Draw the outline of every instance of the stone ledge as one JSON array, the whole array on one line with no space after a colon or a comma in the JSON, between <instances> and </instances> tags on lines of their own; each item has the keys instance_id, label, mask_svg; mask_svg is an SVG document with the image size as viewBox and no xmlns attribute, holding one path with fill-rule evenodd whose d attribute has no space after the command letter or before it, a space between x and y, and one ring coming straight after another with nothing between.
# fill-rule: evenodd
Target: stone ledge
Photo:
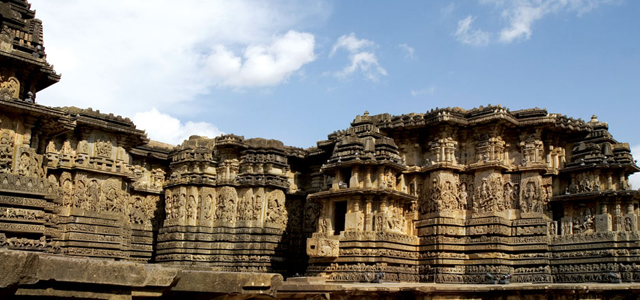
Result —
<instances>
[{"instance_id":1,"label":"stone ledge","mask_svg":"<svg viewBox=\"0 0 640 300\"><path fill-rule=\"evenodd\" d=\"M149 264L101 259L82 258L2 249L0 253L0 269L4 273L0 277L0 295L9 294L37 296L45 296L68 297L81 296L85 298L104 298L105 292L92 294L85 291L88 286L93 286L106 291L124 291L125 297L133 295L155 295L192 293L261 295L275 296L276 291L280 288L283 280L280 274L237 273L192 270L188 267L165 266L158 264Z\"/></svg>"}]
</instances>

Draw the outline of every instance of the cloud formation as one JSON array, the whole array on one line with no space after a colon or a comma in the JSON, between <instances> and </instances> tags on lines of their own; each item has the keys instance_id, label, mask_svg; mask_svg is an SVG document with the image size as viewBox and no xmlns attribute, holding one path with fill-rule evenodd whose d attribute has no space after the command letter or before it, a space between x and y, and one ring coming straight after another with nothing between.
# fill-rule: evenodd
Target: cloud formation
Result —
<instances>
[{"instance_id":1,"label":"cloud formation","mask_svg":"<svg viewBox=\"0 0 640 300\"><path fill-rule=\"evenodd\" d=\"M414 54L415 50L414 48L409 46L410 45L405 44L401 44L398 46L406 52L405 58L414 59L416 58Z\"/></svg>"},{"instance_id":2,"label":"cloud formation","mask_svg":"<svg viewBox=\"0 0 640 300\"><path fill-rule=\"evenodd\" d=\"M574 13L579 16L589 12L604 4L610 4L620 2L616 0L517 0L513 1L493 0L481 0L482 3L491 3L502 9L502 17L507 20L509 25L501 30L499 40L504 43L509 43L520 40L526 40L530 38L533 32L533 26L536 21L540 20L550 14L569 13Z\"/></svg>"},{"instance_id":3,"label":"cloud formation","mask_svg":"<svg viewBox=\"0 0 640 300\"><path fill-rule=\"evenodd\" d=\"M135 114L132 119L138 128L145 130L150 139L175 145L180 144L190 136L195 135L206 136L211 138L223 134L215 125L205 122L189 122L183 123L178 119L166 114L159 112L156 108L152 108L151 110Z\"/></svg>"},{"instance_id":4,"label":"cloud formation","mask_svg":"<svg viewBox=\"0 0 640 300\"><path fill-rule=\"evenodd\" d=\"M242 89L272 87L285 83L293 75L315 59L315 39L313 35L294 29L327 19L331 9L320 2L311 5L284 0L279 2L204 0L192 0L187 4L176 5L174 0L93 0L89 1L69 0L31 0L33 9L37 9L37 17L44 20L44 35L48 60L62 76L61 82L39 93L38 101L44 105L89 107L131 117L139 128L147 131L150 138L164 142L176 144L193 134L214 136L221 133L214 124L199 122L182 122L178 117L192 116L200 108L215 105L211 102L195 102L198 96L205 95L218 88ZM171 116L160 112L171 111Z\"/></svg>"},{"instance_id":5,"label":"cloud formation","mask_svg":"<svg viewBox=\"0 0 640 300\"><path fill-rule=\"evenodd\" d=\"M471 29L471 25L475 19L470 15L465 18L459 21L458 24L457 30L454 35L458 41L464 44L475 46L483 46L488 44L491 34L483 31L479 29L475 30Z\"/></svg>"},{"instance_id":6,"label":"cloud formation","mask_svg":"<svg viewBox=\"0 0 640 300\"><path fill-rule=\"evenodd\" d=\"M353 32L348 35L344 35L338 38L337 42L335 43L329 56L333 57L338 50L343 49L347 51L349 55L350 64L346 66L342 70L335 73L336 77L343 78L347 77L358 71L369 80L376 82L379 80L380 76L386 76L387 74L386 70L381 67L373 50L377 46L374 42L364 39L358 39Z\"/></svg>"},{"instance_id":7,"label":"cloud formation","mask_svg":"<svg viewBox=\"0 0 640 300\"><path fill-rule=\"evenodd\" d=\"M204 0L191 0L189 4L179 5L169 0L95 0L89 1L67 0L52 1L44 0L32 0L32 8L37 9L37 17L44 20L45 42L48 59L63 76L61 82L41 92L38 100L46 105L90 107L127 116L156 107L162 111L170 110L184 114L196 110L196 105L189 105L193 99L216 88L245 88L273 86L286 82L290 76L315 59L313 35L295 29L326 18L331 10L321 4L310 5L286 1L279 2Z\"/></svg>"},{"instance_id":8,"label":"cloud formation","mask_svg":"<svg viewBox=\"0 0 640 300\"><path fill-rule=\"evenodd\" d=\"M251 45L244 49L243 57L237 56L223 45L217 45L206 59L209 71L216 79L219 85L237 87L253 87L274 86L287 80L291 74L298 70L304 65L315 60L314 47L315 41L314 36L308 33L303 33L291 30L284 35L275 37L269 45Z\"/></svg>"}]
</instances>

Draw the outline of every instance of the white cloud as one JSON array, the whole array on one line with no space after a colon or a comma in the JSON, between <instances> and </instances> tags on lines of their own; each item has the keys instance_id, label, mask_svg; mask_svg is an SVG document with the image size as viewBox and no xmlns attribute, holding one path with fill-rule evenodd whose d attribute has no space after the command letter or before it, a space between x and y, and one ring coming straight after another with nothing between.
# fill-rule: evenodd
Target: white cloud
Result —
<instances>
[{"instance_id":1,"label":"white cloud","mask_svg":"<svg viewBox=\"0 0 640 300\"><path fill-rule=\"evenodd\" d=\"M386 70L381 67L373 50L377 46L374 42L364 39L358 39L353 32L352 34L340 36L334 46L330 54L330 57L334 55L339 49L345 49L349 54L350 64L346 66L343 70L336 72L335 75L340 78L345 78L358 71L359 71L368 79L372 81L377 82L380 76L386 76L387 74Z\"/></svg>"},{"instance_id":2,"label":"white cloud","mask_svg":"<svg viewBox=\"0 0 640 300\"><path fill-rule=\"evenodd\" d=\"M473 30L471 29L471 25L475 19L470 15L465 18L459 21L457 30L454 35L460 43L476 46L483 46L488 44L490 36L490 33L479 30L481 29Z\"/></svg>"},{"instance_id":3,"label":"white cloud","mask_svg":"<svg viewBox=\"0 0 640 300\"><path fill-rule=\"evenodd\" d=\"M629 184L630 182L632 188L635 189L640 189L640 172L630 175L629 178ZM638 157L640 157L640 144L631 147L631 152L635 159L637 160Z\"/></svg>"},{"instance_id":4,"label":"white cloud","mask_svg":"<svg viewBox=\"0 0 640 300\"><path fill-rule=\"evenodd\" d=\"M218 87L268 87L284 83L293 74L315 58L313 51L314 36L297 29L328 18L331 9L321 2L313 5L286 1L280 2L204 0L193 0L179 5L169 0L94 0L90 1L68 0L32 0L32 8L37 9L37 17L43 20L45 43L48 59L63 76L61 82L38 94L38 101L44 105L90 107L127 116L156 107L162 111L184 114L194 111L206 103L192 104L194 99Z\"/></svg>"},{"instance_id":5,"label":"white cloud","mask_svg":"<svg viewBox=\"0 0 640 300\"><path fill-rule=\"evenodd\" d=\"M192 135L206 136L211 138L223 134L216 126L206 122L193 122L189 121L183 124L179 119L160 112L155 108L150 109L152 110L137 113L133 116L133 120L138 129L142 129L146 131L149 138L158 141L175 145L179 144Z\"/></svg>"},{"instance_id":6,"label":"white cloud","mask_svg":"<svg viewBox=\"0 0 640 300\"><path fill-rule=\"evenodd\" d=\"M435 93L436 89L436 87L432 85L425 89L417 90L413 90L411 91L411 95L415 97L416 96L423 95L425 94L432 95Z\"/></svg>"},{"instance_id":7,"label":"white cloud","mask_svg":"<svg viewBox=\"0 0 640 300\"><path fill-rule=\"evenodd\" d=\"M500 41L504 43L509 43L519 40L525 40L530 38L533 32L532 28L535 22L545 17L550 14L567 13L575 13L580 16L591 11L604 4L610 4L620 2L619 0L520 0L514 1L492 0L481 0L481 3L491 3L503 9L502 16L508 21L509 25L501 30L500 35Z\"/></svg>"},{"instance_id":8,"label":"white cloud","mask_svg":"<svg viewBox=\"0 0 640 300\"><path fill-rule=\"evenodd\" d=\"M405 44L401 44L398 46L406 52L405 58L415 59L416 58L414 54L415 50L414 48L409 46L410 45Z\"/></svg>"},{"instance_id":9,"label":"white cloud","mask_svg":"<svg viewBox=\"0 0 640 300\"><path fill-rule=\"evenodd\" d=\"M342 36L338 39L331 52L330 56L334 55L336 51L342 48L346 49L349 53L354 53L358 52L361 48L371 48L376 46L374 42L364 39L358 39L353 32L352 34Z\"/></svg>"},{"instance_id":10,"label":"white cloud","mask_svg":"<svg viewBox=\"0 0 640 300\"><path fill-rule=\"evenodd\" d=\"M285 35L275 37L271 45L251 45L244 50L243 58L239 57L222 45L215 46L211 54L206 59L209 71L217 80L219 85L237 87L257 87L277 85L287 80L292 73L298 70L304 65L315 60L314 47L315 41L314 36L308 33L302 33L295 31L289 31Z\"/></svg>"}]
</instances>

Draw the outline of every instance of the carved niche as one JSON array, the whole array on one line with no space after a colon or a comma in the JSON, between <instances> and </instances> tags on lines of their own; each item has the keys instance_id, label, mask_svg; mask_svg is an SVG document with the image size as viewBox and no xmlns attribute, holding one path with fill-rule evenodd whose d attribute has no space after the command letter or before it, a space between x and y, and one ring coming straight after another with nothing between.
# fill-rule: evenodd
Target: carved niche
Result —
<instances>
[{"instance_id":1,"label":"carved niche","mask_svg":"<svg viewBox=\"0 0 640 300\"><path fill-rule=\"evenodd\" d=\"M522 212L527 213L531 212L534 213L542 213L547 204L547 192L543 189L542 185L542 181L539 177L535 176L523 180L520 198L519 205L518 205Z\"/></svg>"},{"instance_id":2,"label":"carved niche","mask_svg":"<svg viewBox=\"0 0 640 300\"><path fill-rule=\"evenodd\" d=\"M214 188L206 187L201 190L200 197L200 212L201 216L200 219L205 221L209 221L213 220L215 192Z\"/></svg>"},{"instance_id":3,"label":"carved niche","mask_svg":"<svg viewBox=\"0 0 640 300\"><path fill-rule=\"evenodd\" d=\"M503 140L501 136L491 136L487 134L482 134L479 140L476 145L476 163L500 162L504 162L505 154L505 148L506 144Z\"/></svg>"},{"instance_id":4,"label":"carved niche","mask_svg":"<svg viewBox=\"0 0 640 300\"><path fill-rule=\"evenodd\" d=\"M535 134L529 134L521 135L521 141L519 144L521 151L522 158L521 163L524 167L530 164L536 164L543 163L544 149L544 145L540 138L541 134L541 130L537 130Z\"/></svg>"},{"instance_id":5,"label":"carved niche","mask_svg":"<svg viewBox=\"0 0 640 300\"><path fill-rule=\"evenodd\" d=\"M431 160L436 163L444 162L453 164L457 163L456 155L456 151L458 142L450 136L446 134L443 134L442 137L436 140L429 142L428 147L430 152Z\"/></svg>"}]
</instances>

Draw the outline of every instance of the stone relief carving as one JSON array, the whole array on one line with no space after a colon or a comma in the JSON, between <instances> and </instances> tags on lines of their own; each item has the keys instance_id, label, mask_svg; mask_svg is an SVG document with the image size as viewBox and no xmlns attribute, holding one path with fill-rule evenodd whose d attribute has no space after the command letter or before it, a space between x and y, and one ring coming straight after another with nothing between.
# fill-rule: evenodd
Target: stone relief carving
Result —
<instances>
[{"instance_id":1,"label":"stone relief carving","mask_svg":"<svg viewBox=\"0 0 640 300\"><path fill-rule=\"evenodd\" d=\"M531 212L540 213L546 205L543 201L546 197L546 192L542 191L540 186L540 182L537 178L529 179L523 183L523 188L521 198L519 204L519 208L524 212Z\"/></svg>"},{"instance_id":2,"label":"stone relief carving","mask_svg":"<svg viewBox=\"0 0 640 300\"><path fill-rule=\"evenodd\" d=\"M81 208L87 210L91 209L91 204L88 200L87 190L85 182L85 180L81 178L76 178L74 198L73 205L75 207Z\"/></svg>"},{"instance_id":3,"label":"stone relief carving","mask_svg":"<svg viewBox=\"0 0 640 300\"><path fill-rule=\"evenodd\" d=\"M340 249L339 246L339 242L340 241L326 238L309 238L307 244L307 254L311 257L338 257Z\"/></svg>"},{"instance_id":4,"label":"stone relief carving","mask_svg":"<svg viewBox=\"0 0 640 300\"><path fill-rule=\"evenodd\" d=\"M626 173L614 168L614 156L609 157L611 168L601 172L565 169L545 170L531 163L543 163L545 147L554 144L553 152L562 153L563 142L537 136L518 137L511 128L500 134L485 134L479 142L470 138L474 133L432 139L433 134L427 136L431 162L452 162L428 169L421 165L407 165L406 161L420 161L424 153L400 153L401 159L372 160L378 151L396 155L393 143L380 144L374 138L368 139L367 151L348 149L353 158L338 157L333 163L365 188L358 190L349 181L348 188L331 190L308 190L304 171L292 171L286 159L304 160L307 150L282 148L249 155L244 152L258 151L254 145L243 145L239 139L222 139L184 153L158 151L157 156L140 157L141 149L129 150L126 140L100 130L100 137L90 131L58 134L54 141L44 136L38 143L38 129L13 131L4 123L0 135L0 188L9 187L26 195L30 185L48 193L38 193L39 209L30 209L26 201L6 209L5 196L0 194L0 218L12 221L1 222L0 231L33 230L27 239L3 236L1 243L28 250L47 247L54 236L64 232L60 240L83 241L81 246L62 245L61 253L132 259L134 251L153 253L152 225L158 203L164 195L165 224L158 239L166 253L178 249L186 253L157 256L175 262L233 263L232 269L274 271L266 265L282 257L255 253L303 245L304 235L313 232L316 248L310 249L309 256L320 258L341 257L352 261L331 266L311 265L310 270L325 268L333 270L329 278L363 278L365 273L376 268L390 270L388 277L412 280L441 280L445 282L480 282L484 272L496 270L514 272L514 282L547 282L552 274L542 261L559 257L567 259L640 255L632 245L624 249L590 249L591 245L605 242L633 244L638 240L635 191L616 190L616 195L557 195L552 201L559 211L552 213L547 205L553 196L553 186L567 186L567 179L573 173L571 193L600 191L598 180L612 177L610 186L626 187ZM339 221L321 201L347 201L352 223L338 234ZM95 168L84 162L89 159L110 165L114 158L123 169L131 161L131 171L114 172L115 168ZM66 165L47 164L47 181L41 155L26 144L35 145L51 159L70 163ZM315 186L322 187L322 175L332 182L332 174L323 174L322 166L312 166ZM373 256L386 262L379 264L357 265L359 256ZM510 165L510 154L521 155L526 169ZM527 266L507 269L494 268L491 264L505 266L517 259ZM402 267L404 260L426 260L428 265ZM599 215L611 218L612 228L597 226ZM425 137L406 137L412 140L401 145L425 145ZM329 157L332 140L313 155ZM609 205L613 212L596 212L595 201ZM287 174L300 174L294 182L278 186L279 179L287 181ZM345 165L366 160L381 167ZM486 265L462 266L473 259L486 260ZM44 230L51 234L41 244L38 237ZM320 200L306 201L305 197L317 192ZM119 244L122 249L104 249L107 243ZM626 152L618 151L616 157L626 157ZM231 241L238 249L228 249ZM222 248L229 253L213 253ZM443 259L453 266L443 267ZM507 141L520 147L509 148ZM434 246L439 250L420 250ZM621 261L619 268L630 267ZM339 248L343 242L351 246Z\"/></svg>"},{"instance_id":5,"label":"stone relief carving","mask_svg":"<svg viewBox=\"0 0 640 300\"><path fill-rule=\"evenodd\" d=\"M195 220L197 215L197 210L198 204L194 195L189 195L187 199L187 201L186 205L187 205L186 210L187 216L186 214L187 219Z\"/></svg>"},{"instance_id":6,"label":"stone relief carving","mask_svg":"<svg viewBox=\"0 0 640 300\"><path fill-rule=\"evenodd\" d=\"M74 188L72 178L70 173L68 172L63 172L60 177L60 186L62 189L62 205L65 206L71 206L73 202L73 194Z\"/></svg>"},{"instance_id":7,"label":"stone relief carving","mask_svg":"<svg viewBox=\"0 0 640 300\"><path fill-rule=\"evenodd\" d=\"M287 212L285 208L285 196L283 191L279 190L274 190L267 194L267 208L265 222L270 223L276 224L278 227L285 228L287 221Z\"/></svg>"},{"instance_id":8,"label":"stone relief carving","mask_svg":"<svg viewBox=\"0 0 640 300\"><path fill-rule=\"evenodd\" d=\"M95 143L95 152L97 156L105 158L111 158L113 149L113 145L111 141L110 140L98 139Z\"/></svg>"},{"instance_id":9,"label":"stone relief carving","mask_svg":"<svg viewBox=\"0 0 640 300\"><path fill-rule=\"evenodd\" d=\"M125 195L121 188L122 183L117 179L113 178L109 178L102 183L102 190L103 192L101 202L101 207L102 211L115 212L121 212L124 203L123 199Z\"/></svg>"},{"instance_id":10,"label":"stone relief carving","mask_svg":"<svg viewBox=\"0 0 640 300\"><path fill-rule=\"evenodd\" d=\"M571 178L571 182L568 188L568 193L583 193L599 191L601 190L600 182L599 177L594 174L590 173L579 173L577 174L572 174Z\"/></svg>"},{"instance_id":11,"label":"stone relief carving","mask_svg":"<svg viewBox=\"0 0 640 300\"><path fill-rule=\"evenodd\" d=\"M522 141L520 142L521 152L522 157L521 164L522 166L526 166L532 164L543 163L544 149L544 143L540 139L540 130L534 134L526 135L521 136Z\"/></svg>"},{"instance_id":12,"label":"stone relief carving","mask_svg":"<svg viewBox=\"0 0 640 300\"><path fill-rule=\"evenodd\" d=\"M505 155L505 148L506 144L503 140L501 136L491 136L487 134L481 134L479 141L476 145L476 163L500 162L498 163L504 162Z\"/></svg>"},{"instance_id":13,"label":"stone relief carving","mask_svg":"<svg viewBox=\"0 0 640 300\"><path fill-rule=\"evenodd\" d=\"M213 218L213 208L215 196L211 193L207 193L204 200L203 205L203 212L204 220L212 220Z\"/></svg>"},{"instance_id":14,"label":"stone relief carving","mask_svg":"<svg viewBox=\"0 0 640 300\"><path fill-rule=\"evenodd\" d=\"M584 208L575 214L573 218L573 222L572 233L574 234L578 234L592 232L594 231L595 222L594 221L595 216L593 214L591 208Z\"/></svg>"},{"instance_id":15,"label":"stone relief carving","mask_svg":"<svg viewBox=\"0 0 640 300\"><path fill-rule=\"evenodd\" d=\"M11 173L13 157L14 143L13 133L6 129L2 129L0 133L0 173Z\"/></svg>"},{"instance_id":16,"label":"stone relief carving","mask_svg":"<svg viewBox=\"0 0 640 300\"><path fill-rule=\"evenodd\" d=\"M15 77L11 77L5 78L7 77L0 76L0 99L7 101L19 98L20 86L20 82Z\"/></svg>"},{"instance_id":17,"label":"stone relief carving","mask_svg":"<svg viewBox=\"0 0 640 300\"><path fill-rule=\"evenodd\" d=\"M304 209L304 225L305 231L309 232L316 231L321 211L321 205L310 201L306 201Z\"/></svg>"},{"instance_id":18,"label":"stone relief carving","mask_svg":"<svg viewBox=\"0 0 640 300\"><path fill-rule=\"evenodd\" d=\"M216 212L215 219L218 220L231 223L235 223L236 219L236 215L238 196L235 188L226 186L221 188L218 192L218 197L216 205Z\"/></svg>"},{"instance_id":19,"label":"stone relief carving","mask_svg":"<svg viewBox=\"0 0 640 300\"><path fill-rule=\"evenodd\" d=\"M432 181L431 187L429 190L429 196L427 201L423 201L421 209L421 213L427 213L445 211L462 210L466 209L468 194L466 191L466 184L460 185L458 176L450 173L439 173ZM459 194L459 193L464 192L462 199Z\"/></svg>"},{"instance_id":20,"label":"stone relief carving","mask_svg":"<svg viewBox=\"0 0 640 300\"><path fill-rule=\"evenodd\" d=\"M434 163L445 162L455 164L457 163L456 152L458 142L450 136L446 136L444 133L441 138L428 143L428 147L430 152L430 161Z\"/></svg>"},{"instance_id":21,"label":"stone relief carving","mask_svg":"<svg viewBox=\"0 0 640 300\"><path fill-rule=\"evenodd\" d=\"M504 196L502 178L500 174L492 173L484 178L480 179L476 178L476 190L473 196L473 211L477 213L480 212L500 212L511 207L512 203L505 203Z\"/></svg>"}]
</instances>

